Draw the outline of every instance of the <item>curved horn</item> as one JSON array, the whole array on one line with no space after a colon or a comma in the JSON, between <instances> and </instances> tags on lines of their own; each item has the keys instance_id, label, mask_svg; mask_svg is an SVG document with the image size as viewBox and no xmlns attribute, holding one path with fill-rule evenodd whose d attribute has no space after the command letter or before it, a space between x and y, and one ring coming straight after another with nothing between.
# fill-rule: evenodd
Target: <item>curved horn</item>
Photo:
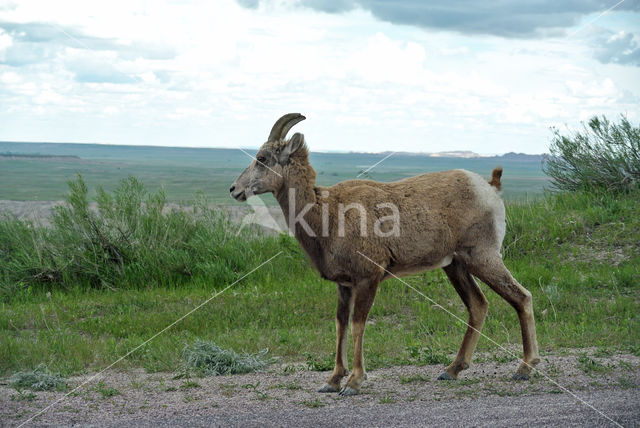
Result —
<instances>
[{"instance_id":1,"label":"curved horn","mask_svg":"<svg viewBox=\"0 0 640 428\"><path fill-rule=\"evenodd\" d=\"M284 138L289 131L294 125L303 120L307 118L299 113L290 113L286 114L276 121L271 131L269 136L268 141L275 141Z\"/></svg>"}]
</instances>

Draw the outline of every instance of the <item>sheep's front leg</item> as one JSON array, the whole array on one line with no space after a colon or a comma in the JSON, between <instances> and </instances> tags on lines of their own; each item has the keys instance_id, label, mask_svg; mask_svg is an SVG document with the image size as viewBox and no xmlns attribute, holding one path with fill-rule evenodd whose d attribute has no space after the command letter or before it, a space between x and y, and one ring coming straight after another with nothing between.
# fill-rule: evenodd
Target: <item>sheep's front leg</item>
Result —
<instances>
[{"instance_id":1,"label":"sheep's front leg","mask_svg":"<svg viewBox=\"0 0 640 428\"><path fill-rule=\"evenodd\" d=\"M345 396L355 395L359 393L362 382L366 379L366 374L364 366L363 351L363 337L368 314L372 306L376 293L378 285L378 281L363 284L353 290L355 294L354 299L354 305L352 321L352 335L354 343L354 351L353 372L349 377L345 387L339 394Z\"/></svg>"},{"instance_id":2,"label":"sheep's front leg","mask_svg":"<svg viewBox=\"0 0 640 428\"><path fill-rule=\"evenodd\" d=\"M336 346L336 360L334 369L331 375L323 387L319 389L319 392L336 392L340 391L340 384L343 377L347 375L348 371L347 366L346 346L347 330L351 310L353 306L353 297L352 288L338 284L338 302L336 318L336 333L337 337Z\"/></svg>"}]
</instances>

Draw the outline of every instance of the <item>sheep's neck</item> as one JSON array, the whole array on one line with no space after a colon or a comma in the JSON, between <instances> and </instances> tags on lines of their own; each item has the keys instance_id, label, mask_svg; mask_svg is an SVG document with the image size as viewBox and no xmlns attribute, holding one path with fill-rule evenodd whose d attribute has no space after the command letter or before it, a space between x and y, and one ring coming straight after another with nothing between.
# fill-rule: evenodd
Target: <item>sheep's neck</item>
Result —
<instances>
[{"instance_id":1,"label":"sheep's neck","mask_svg":"<svg viewBox=\"0 0 640 428\"><path fill-rule=\"evenodd\" d=\"M314 225L319 224L318 211L315 187L315 172L309 164L299 166L285 175L283 187L275 194L284 215L287 223L297 237L301 234L305 233L301 223L302 220L306 222L316 234Z\"/></svg>"}]
</instances>

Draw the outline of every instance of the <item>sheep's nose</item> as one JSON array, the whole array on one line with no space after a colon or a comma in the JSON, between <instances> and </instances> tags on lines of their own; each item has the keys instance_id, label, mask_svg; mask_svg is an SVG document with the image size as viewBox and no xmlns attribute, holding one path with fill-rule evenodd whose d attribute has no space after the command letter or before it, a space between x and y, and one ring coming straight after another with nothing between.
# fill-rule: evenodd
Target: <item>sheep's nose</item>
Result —
<instances>
[{"instance_id":1,"label":"sheep's nose","mask_svg":"<svg viewBox=\"0 0 640 428\"><path fill-rule=\"evenodd\" d=\"M235 189L235 185L232 185L229 190L230 192L230 193L234 191Z\"/></svg>"}]
</instances>

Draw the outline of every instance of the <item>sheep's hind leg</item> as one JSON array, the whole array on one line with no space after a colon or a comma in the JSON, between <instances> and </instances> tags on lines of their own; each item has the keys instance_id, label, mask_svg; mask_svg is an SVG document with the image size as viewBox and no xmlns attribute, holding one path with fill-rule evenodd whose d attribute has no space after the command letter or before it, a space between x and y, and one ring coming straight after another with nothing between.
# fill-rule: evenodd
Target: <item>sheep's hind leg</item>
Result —
<instances>
[{"instance_id":1,"label":"sheep's hind leg","mask_svg":"<svg viewBox=\"0 0 640 428\"><path fill-rule=\"evenodd\" d=\"M527 380L536 364L540 361L537 342L534 316L531 293L517 282L505 266L499 254L495 253L485 253L474 260L484 260L484 264L476 264L472 261L469 265L470 272L487 284L510 304L515 308L520 321L524 353L522 362L512 378L516 380Z\"/></svg>"},{"instance_id":2,"label":"sheep's hind leg","mask_svg":"<svg viewBox=\"0 0 640 428\"><path fill-rule=\"evenodd\" d=\"M366 374L364 366L363 349L363 340L366 321L374 300L379 281L367 282L359 285L357 289L352 290L355 294L354 301L354 307L352 321L352 335L354 344L353 371L349 377L345 387L341 390L340 395L345 396L357 395L360 391L361 385L366 378Z\"/></svg>"},{"instance_id":3,"label":"sheep's hind leg","mask_svg":"<svg viewBox=\"0 0 640 428\"><path fill-rule=\"evenodd\" d=\"M338 293L338 302L336 318L336 333L337 337L336 346L336 360L333 372L327 381L318 391L324 393L340 391L340 384L343 377L347 375L348 371L347 366L346 346L347 330L350 314L353 304L353 293L351 288L339 284L337 285Z\"/></svg>"},{"instance_id":4,"label":"sheep's hind leg","mask_svg":"<svg viewBox=\"0 0 640 428\"><path fill-rule=\"evenodd\" d=\"M486 315L488 307L487 300L475 281L459 261L454 260L449 266L443 268L466 307L469 313L468 326L459 350L455 359L438 378L440 380L453 380L457 379L459 372L468 368L474 351L477 344Z\"/></svg>"}]
</instances>

